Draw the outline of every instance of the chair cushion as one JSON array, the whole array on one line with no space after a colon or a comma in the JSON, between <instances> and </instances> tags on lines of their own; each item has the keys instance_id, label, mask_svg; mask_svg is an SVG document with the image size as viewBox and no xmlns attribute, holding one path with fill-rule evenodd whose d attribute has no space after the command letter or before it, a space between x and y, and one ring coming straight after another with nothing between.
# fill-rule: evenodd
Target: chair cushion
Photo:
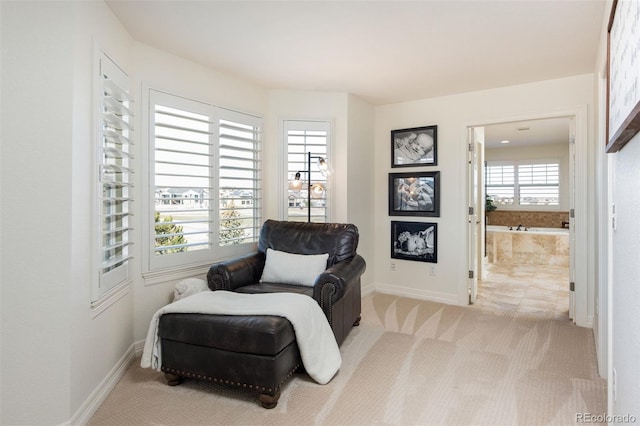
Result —
<instances>
[{"instance_id":1,"label":"chair cushion","mask_svg":"<svg viewBox=\"0 0 640 426\"><path fill-rule=\"evenodd\" d=\"M160 338L201 346L237 352L261 355L276 355L295 340L295 333L291 324L286 318L277 316L251 315L217 315L181 313L161 315L159 323L159 334Z\"/></svg>"},{"instance_id":2,"label":"chair cushion","mask_svg":"<svg viewBox=\"0 0 640 426\"><path fill-rule=\"evenodd\" d=\"M284 252L268 248L266 252L265 266L263 270L260 282L284 283L296 285L313 286L317 277L326 270L328 255L327 253L315 255L303 255Z\"/></svg>"}]
</instances>

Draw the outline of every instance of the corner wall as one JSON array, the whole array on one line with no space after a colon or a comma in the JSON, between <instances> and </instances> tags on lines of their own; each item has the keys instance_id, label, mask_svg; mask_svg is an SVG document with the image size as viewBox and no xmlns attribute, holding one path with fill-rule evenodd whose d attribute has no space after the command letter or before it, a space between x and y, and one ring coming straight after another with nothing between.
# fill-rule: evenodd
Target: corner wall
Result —
<instances>
[{"instance_id":1,"label":"corner wall","mask_svg":"<svg viewBox=\"0 0 640 426\"><path fill-rule=\"evenodd\" d=\"M375 232L374 221L374 200L376 189L373 184L375 175L372 165L375 164L374 151L374 107L355 96L350 95L348 99L348 133L347 188L341 189L347 196L347 221L359 227L360 239L357 252L367 261L367 268L362 277L362 294L373 291L374 261L375 252L374 247Z\"/></svg>"}]
</instances>

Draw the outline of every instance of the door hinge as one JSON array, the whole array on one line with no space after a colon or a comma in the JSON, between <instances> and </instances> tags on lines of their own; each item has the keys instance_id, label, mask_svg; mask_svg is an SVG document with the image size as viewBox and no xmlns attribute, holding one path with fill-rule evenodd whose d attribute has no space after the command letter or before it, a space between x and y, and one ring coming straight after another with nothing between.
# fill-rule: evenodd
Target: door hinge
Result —
<instances>
[{"instance_id":1,"label":"door hinge","mask_svg":"<svg viewBox=\"0 0 640 426\"><path fill-rule=\"evenodd\" d=\"M469 275L468 273L470 279L473 279L474 277L474 271L470 270L468 271Z\"/></svg>"},{"instance_id":2,"label":"door hinge","mask_svg":"<svg viewBox=\"0 0 640 426\"><path fill-rule=\"evenodd\" d=\"M469 143L468 146L468 150L469 152L473 152L474 150L474 145L473 143Z\"/></svg>"},{"instance_id":3,"label":"door hinge","mask_svg":"<svg viewBox=\"0 0 640 426\"><path fill-rule=\"evenodd\" d=\"M570 210L570 218L575 218L575 209L573 208L571 209Z\"/></svg>"},{"instance_id":4,"label":"door hinge","mask_svg":"<svg viewBox=\"0 0 640 426\"><path fill-rule=\"evenodd\" d=\"M570 291L573 291L571 292L575 291L575 282L570 282Z\"/></svg>"},{"instance_id":5,"label":"door hinge","mask_svg":"<svg viewBox=\"0 0 640 426\"><path fill-rule=\"evenodd\" d=\"M474 215L474 207L469 207L468 210L468 214L470 215Z\"/></svg>"}]
</instances>

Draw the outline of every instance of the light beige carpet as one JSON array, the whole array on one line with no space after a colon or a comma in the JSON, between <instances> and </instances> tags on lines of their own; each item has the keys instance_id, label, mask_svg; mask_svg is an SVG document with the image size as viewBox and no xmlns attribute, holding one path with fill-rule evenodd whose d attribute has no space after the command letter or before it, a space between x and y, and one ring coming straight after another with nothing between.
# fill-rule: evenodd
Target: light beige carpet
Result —
<instances>
[{"instance_id":1,"label":"light beige carpet","mask_svg":"<svg viewBox=\"0 0 640 426\"><path fill-rule=\"evenodd\" d=\"M90 425L438 425L576 425L576 413L603 414L606 409L606 382L598 377L592 330L578 327L553 315L524 315L494 312L476 307L459 307L374 293L363 300L363 320L361 325L353 329L341 347L343 364L337 376L326 386L318 385L305 375L297 375L285 385L278 406L271 410L261 409L255 394L196 381L186 381L175 387L167 386L161 373L139 367L136 360L91 420Z\"/></svg>"}]
</instances>

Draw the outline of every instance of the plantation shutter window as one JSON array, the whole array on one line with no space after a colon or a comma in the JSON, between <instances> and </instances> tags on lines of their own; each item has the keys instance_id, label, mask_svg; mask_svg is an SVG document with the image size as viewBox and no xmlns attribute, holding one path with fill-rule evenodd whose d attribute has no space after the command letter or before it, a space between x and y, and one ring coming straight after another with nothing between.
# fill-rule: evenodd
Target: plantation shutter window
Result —
<instances>
[{"instance_id":1,"label":"plantation shutter window","mask_svg":"<svg viewBox=\"0 0 640 426\"><path fill-rule=\"evenodd\" d=\"M151 92L152 115L151 138L153 142L152 197L153 203L152 264L157 267L168 267L178 265L193 257L185 254L209 250L213 240L210 207L212 203L213 186L212 175L212 121L209 105L155 91ZM160 257L174 257L170 260L155 260ZM186 256L172 256L182 254Z\"/></svg>"},{"instance_id":2,"label":"plantation shutter window","mask_svg":"<svg viewBox=\"0 0 640 426\"><path fill-rule=\"evenodd\" d=\"M134 172L131 166L133 158L131 151L132 143L131 134L134 130L131 123L132 118L131 107L132 100L128 88L128 76L108 56L101 52L99 60L99 111L100 123L98 135L99 143L99 184L100 198L99 214L100 218L99 241L101 254L98 292L93 296L94 302L115 287L129 280L129 266L131 258L132 229L132 176Z\"/></svg>"},{"instance_id":3,"label":"plantation shutter window","mask_svg":"<svg viewBox=\"0 0 640 426\"><path fill-rule=\"evenodd\" d=\"M303 184L300 189L289 186L285 202L286 220L293 221L308 221L308 208L311 207L311 222L329 222L330 214L328 192L329 192L327 176L323 175L316 164L318 157L329 158L330 136L330 123L325 121L308 121L288 120L284 122L284 127L287 158L287 180L292 182L297 172L302 172L299 178L303 180ZM321 190L312 191L309 207L308 186L309 181ZM308 170L308 153L312 155L311 164L311 171Z\"/></svg>"},{"instance_id":4,"label":"plantation shutter window","mask_svg":"<svg viewBox=\"0 0 640 426\"><path fill-rule=\"evenodd\" d=\"M219 158L219 245L224 246L257 241L261 225L260 216L261 193L260 166L260 160L259 156L261 135L260 122L257 118L227 110L221 110L219 122Z\"/></svg>"},{"instance_id":5,"label":"plantation shutter window","mask_svg":"<svg viewBox=\"0 0 640 426\"><path fill-rule=\"evenodd\" d=\"M260 149L261 119L201 102L150 89L150 190L150 241L149 271L186 267L210 262L214 259L229 255L227 248L238 247L243 244L255 242L261 222L260 211Z\"/></svg>"}]
</instances>

